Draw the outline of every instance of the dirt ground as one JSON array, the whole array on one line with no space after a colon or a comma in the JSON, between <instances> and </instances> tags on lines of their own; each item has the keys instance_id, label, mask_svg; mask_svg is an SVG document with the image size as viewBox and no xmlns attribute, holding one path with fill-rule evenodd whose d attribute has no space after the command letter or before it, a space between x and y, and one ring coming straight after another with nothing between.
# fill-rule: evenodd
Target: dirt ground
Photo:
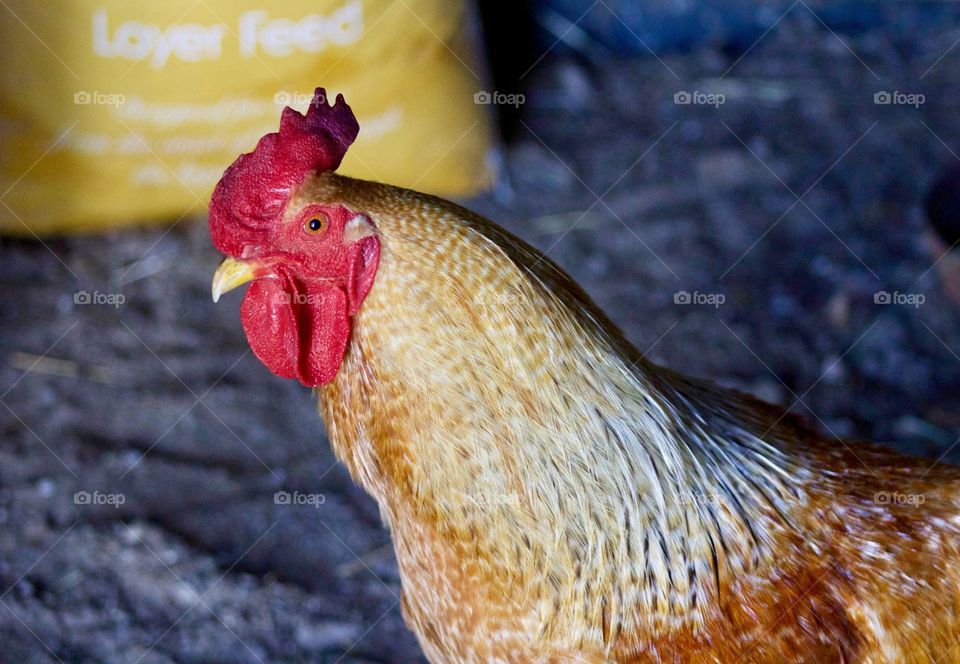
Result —
<instances>
[{"instance_id":1,"label":"dirt ground","mask_svg":"<svg viewBox=\"0 0 960 664\"><path fill-rule=\"evenodd\" d=\"M638 345L657 361L786 404L831 435L877 439L944 462L960 460L960 309L945 296L923 213L923 196L935 172L960 154L959 28L941 24L833 35L801 3L746 54L707 48L685 55L588 63L554 50L532 70L520 129L505 151L506 176L494 192L465 203L540 247L574 275ZM0 244L0 428L0 662L264 663L269 662L421 662L417 643L401 622L397 570L376 507L334 462L308 389L270 375L250 354L238 320L239 295L210 302L210 279L218 260L201 219L174 226L118 232L108 236ZM80 290L125 296L121 305L74 303ZM923 104L874 104L875 93L924 94ZM309 497L305 505L276 504L278 490ZM707 103L674 104L682 92Z\"/></svg>"}]
</instances>

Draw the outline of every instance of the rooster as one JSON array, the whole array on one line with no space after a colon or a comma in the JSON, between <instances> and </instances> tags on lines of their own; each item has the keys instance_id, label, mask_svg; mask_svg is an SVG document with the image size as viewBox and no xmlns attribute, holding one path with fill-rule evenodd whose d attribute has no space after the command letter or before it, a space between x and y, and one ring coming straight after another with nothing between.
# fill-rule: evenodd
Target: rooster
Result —
<instances>
[{"instance_id":1,"label":"rooster","mask_svg":"<svg viewBox=\"0 0 960 664\"><path fill-rule=\"evenodd\" d=\"M332 447L356 481L375 498L392 535L402 583L402 612L431 662L935 663L960 662L960 471L911 459L870 444L827 440L775 406L668 370L647 361L560 267L493 223L440 198L334 173L360 128L341 95L331 106L320 88L305 115L286 107L278 129L228 168L212 195L209 220L212 242L226 257L213 278L213 298L251 281L241 306L241 321L253 352L271 372L315 388Z\"/></svg>"}]
</instances>

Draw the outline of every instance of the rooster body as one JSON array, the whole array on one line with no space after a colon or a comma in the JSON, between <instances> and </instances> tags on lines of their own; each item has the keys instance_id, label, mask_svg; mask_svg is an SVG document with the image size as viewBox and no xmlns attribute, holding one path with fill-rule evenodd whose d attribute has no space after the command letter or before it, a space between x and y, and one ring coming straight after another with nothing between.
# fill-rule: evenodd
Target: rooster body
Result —
<instances>
[{"instance_id":1,"label":"rooster body","mask_svg":"<svg viewBox=\"0 0 960 664\"><path fill-rule=\"evenodd\" d=\"M827 441L772 405L670 372L645 360L578 287L553 263L490 222L441 199L316 169L292 186L280 222L318 205L348 211L338 227L349 258L343 289L351 312L334 376L328 374L323 353L301 345L335 306L327 295L321 312L294 311L295 328L284 328L285 311L244 303L245 316L267 315L261 327L279 330L296 367L269 355L252 320L244 323L257 356L315 386L333 448L355 479L375 498L392 533L402 581L404 615L431 662L739 662L960 663L960 472L910 459L871 445ZM260 266L275 265L273 256L218 243ZM291 285L329 293L332 272ZM356 297L352 283L372 270L376 278ZM373 239L378 254L351 249ZM220 233L212 211L212 234Z\"/></svg>"},{"instance_id":2,"label":"rooster body","mask_svg":"<svg viewBox=\"0 0 960 664\"><path fill-rule=\"evenodd\" d=\"M354 322L351 344L335 381L320 389L321 408L334 449L356 480L377 499L394 538L404 589L404 612L432 662L540 661L637 662L960 662L960 514L955 470L924 475L925 465L861 445L854 450L822 440L766 405L649 366L558 268L497 227L449 203L407 191L326 175L302 196L343 202L376 218L384 249L376 284ZM925 496L924 507L878 504L878 494Z\"/></svg>"}]
</instances>

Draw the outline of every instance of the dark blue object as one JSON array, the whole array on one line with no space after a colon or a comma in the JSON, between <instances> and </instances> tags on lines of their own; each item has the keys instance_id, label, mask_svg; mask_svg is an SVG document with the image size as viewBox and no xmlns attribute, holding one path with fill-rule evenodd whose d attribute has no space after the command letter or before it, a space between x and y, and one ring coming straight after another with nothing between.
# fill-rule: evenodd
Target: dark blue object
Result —
<instances>
[{"instance_id":1,"label":"dark blue object","mask_svg":"<svg viewBox=\"0 0 960 664\"><path fill-rule=\"evenodd\" d=\"M928 194L925 207L927 216L933 228L948 246L954 248L960 241L960 166L952 164L939 173Z\"/></svg>"},{"instance_id":2,"label":"dark blue object","mask_svg":"<svg viewBox=\"0 0 960 664\"><path fill-rule=\"evenodd\" d=\"M577 50L586 35L607 50L623 55L629 55L689 50L704 44L714 44L735 50L747 49L787 13L808 14L812 11L831 30L853 32L885 24L895 27L907 12L913 20L909 23L938 21L957 10L947 3L916 1L885 4L869 0L841 0L825 3L805 0L806 4L788 0L771 0L761 3L749 0L652 0L645 2L622 0L604 0L595 4L593 0L534 0L534 11L540 25L550 33L553 40L561 39Z\"/></svg>"}]
</instances>

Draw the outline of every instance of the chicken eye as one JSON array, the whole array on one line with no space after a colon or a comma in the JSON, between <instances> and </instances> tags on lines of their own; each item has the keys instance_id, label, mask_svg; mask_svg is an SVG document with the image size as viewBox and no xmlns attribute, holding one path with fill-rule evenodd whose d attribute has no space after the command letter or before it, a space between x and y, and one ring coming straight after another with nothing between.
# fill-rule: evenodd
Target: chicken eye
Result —
<instances>
[{"instance_id":1,"label":"chicken eye","mask_svg":"<svg viewBox=\"0 0 960 664\"><path fill-rule=\"evenodd\" d=\"M326 230L328 223L327 217L323 215L319 215L311 218L304 224L304 230L310 234L320 234Z\"/></svg>"}]
</instances>

